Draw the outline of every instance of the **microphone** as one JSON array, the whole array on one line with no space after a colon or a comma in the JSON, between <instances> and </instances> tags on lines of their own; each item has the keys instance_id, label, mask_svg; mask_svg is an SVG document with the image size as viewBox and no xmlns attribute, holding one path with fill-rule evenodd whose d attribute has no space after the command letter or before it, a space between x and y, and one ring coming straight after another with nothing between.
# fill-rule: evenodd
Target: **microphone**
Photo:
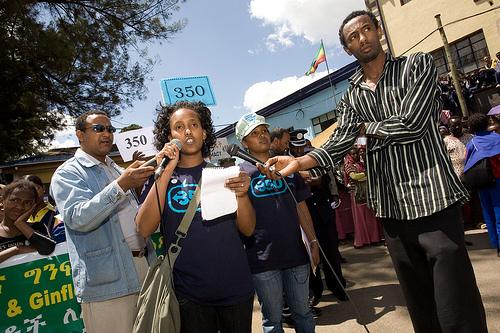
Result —
<instances>
[{"instance_id":1,"label":"microphone","mask_svg":"<svg viewBox=\"0 0 500 333\"><path fill-rule=\"evenodd\" d=\"M255 165L255 164L259 164L263 167L264 167L265 163L261 161L240 148L240 147L235 144L231 144L227 146L226 151L230 156L236 156ZM274 171L276 175L281 176L281 175L278 171Z\"/></svg>"},{"instance_id":2,"label":"microphone","mask_svg":"<svg viewBox=\"0 0 500 333\"><path fill-rule=\"evenodd\" d=\"M159 166L155 172L154 179L156 180L160 177L164 170L166 166L170 160L167 156L163 156L163 160L161 162ZM180 140L178 139L174 139L169 142L176 145L179 151L181 150L182 146L182 144Z\"/></svg>"},{"instance_id":3,"label":"microphone","mask_svg":"<svg viewBox=\"0 0 500 333\"><path fill-rule=\"evenodd\" d=\"M151 158L151 159L147 161L138 168L141 168L151 166L155 167L157 166L156 157L155 157Z\"/></svg>"}]
</instances>

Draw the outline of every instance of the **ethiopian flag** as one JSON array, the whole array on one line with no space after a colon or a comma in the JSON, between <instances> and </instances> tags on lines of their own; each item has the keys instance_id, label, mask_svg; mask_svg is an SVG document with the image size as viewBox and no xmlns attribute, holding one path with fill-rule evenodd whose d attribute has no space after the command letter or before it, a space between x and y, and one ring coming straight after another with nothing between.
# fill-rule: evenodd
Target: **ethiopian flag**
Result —
<instances>
[{"instance_id":1,"label":"ethiopian flag","mask_svg":"<svg viewBox=\"0 0 500 333\"><path fill-rule=\"evenodd\" d=\"M317 68L320 63L326 61L325 54L323 46L323 43L321 43L319 50L318 50L314 59L312 62L311 67L305 74L306 76L315 72Z\"/></svg>"}]
</instances>

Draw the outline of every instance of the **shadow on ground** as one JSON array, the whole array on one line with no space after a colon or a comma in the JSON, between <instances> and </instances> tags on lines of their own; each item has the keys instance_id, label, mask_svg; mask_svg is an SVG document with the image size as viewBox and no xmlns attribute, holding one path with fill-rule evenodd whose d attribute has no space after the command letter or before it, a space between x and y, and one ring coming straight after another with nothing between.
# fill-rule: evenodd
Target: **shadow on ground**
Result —
<instances>
[{"instance_id":1,"label":"shadow on ground","mask_svg":"<svg viewBox=\"0 0 500 333\"><path fill-rule=\"evenodd\" d=\"M315 320L318 326L327 325L337 325L349 320L354 319L361 325L367 325L378 320L386 314L395 310L397 306L406 306L402 298L400 286L397 284L387 284L352 290L348 290L348 294L353 302L339 302L336 297L331 294L326 295L322 297L321 301L329 304L321 307L323 314Z\"/></svg>"}]
</instances>

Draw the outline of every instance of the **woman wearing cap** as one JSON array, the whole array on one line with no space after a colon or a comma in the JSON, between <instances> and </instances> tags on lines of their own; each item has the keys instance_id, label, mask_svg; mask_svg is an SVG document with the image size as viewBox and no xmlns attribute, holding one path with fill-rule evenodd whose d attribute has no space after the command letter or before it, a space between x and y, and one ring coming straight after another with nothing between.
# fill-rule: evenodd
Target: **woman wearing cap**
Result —
<instances>
[{"instance_id":1,"label":"woman wearing cap","mask_svg":"<svg viewBox=\"0 0 500 333\"><path fill-rule=\"evenodd\" d=\"M264 332L275 331L282 331L283 292L290 308L295 330L299 332L315 332L315 321L308 305L309 279L309 260L307 252L302 240L300 226L304 230L311 248L312 257L315 264L319 262L318 245L315 240L310 228L314 231L312 223L308 226L295 204L282 179L275 181L271 180L260 174L256 166L248 162L244 162L239 165L241 170L249 173L251 180L248 195L256 212L256 226L253 235L249 237L243 237L254 284L262 312ZM254 114L247 114L240 119L236 126L236 136L243 146L250 154L260 160L265 161L269 158L270 136L268 131L269 125L265 121L264 117ZM300 174L296 173L286 178L287 182L307 220L312 221L304 199L311 195Z\"/></svg>"}]
</instances>

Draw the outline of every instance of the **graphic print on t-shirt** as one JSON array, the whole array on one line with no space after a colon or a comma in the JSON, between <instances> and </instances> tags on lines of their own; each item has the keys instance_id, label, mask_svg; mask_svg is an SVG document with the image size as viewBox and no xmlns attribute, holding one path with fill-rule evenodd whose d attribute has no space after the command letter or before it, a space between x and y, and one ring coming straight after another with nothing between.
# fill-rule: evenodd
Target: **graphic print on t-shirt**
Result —
<instances>
[{"instance_id":1,"label":"graphic print on t-shirt","mask_svg":"<svg viewBox=\"0 0 500 333\"><path fill-rule=\"evenodd\" d=\"M272 180L262 175L259 175L251 180L251 185L250 185L252 193L255 197L263 197L275 195L283 193L287 190L287 188L282 179ZM288 184L289 186L294 187L294 184L291 180ZM293 178L294 174L291 175L286 178Z\"/></svg>"},{"instance_id":2,"label":"graphic print on t-shirt","mask_svg":"<svg viewBox=\"0 0 500 333\"><path fill-rule=\"evenodd\" d=\"M185 179L183 183L177 186L174 186L168 191L167 196L169 208L173 211L177 213L185 213L196 189L197 184L187 184ZM196 211L200 211L201 207L198 207Z\"/></svg>"}]
</instances>

